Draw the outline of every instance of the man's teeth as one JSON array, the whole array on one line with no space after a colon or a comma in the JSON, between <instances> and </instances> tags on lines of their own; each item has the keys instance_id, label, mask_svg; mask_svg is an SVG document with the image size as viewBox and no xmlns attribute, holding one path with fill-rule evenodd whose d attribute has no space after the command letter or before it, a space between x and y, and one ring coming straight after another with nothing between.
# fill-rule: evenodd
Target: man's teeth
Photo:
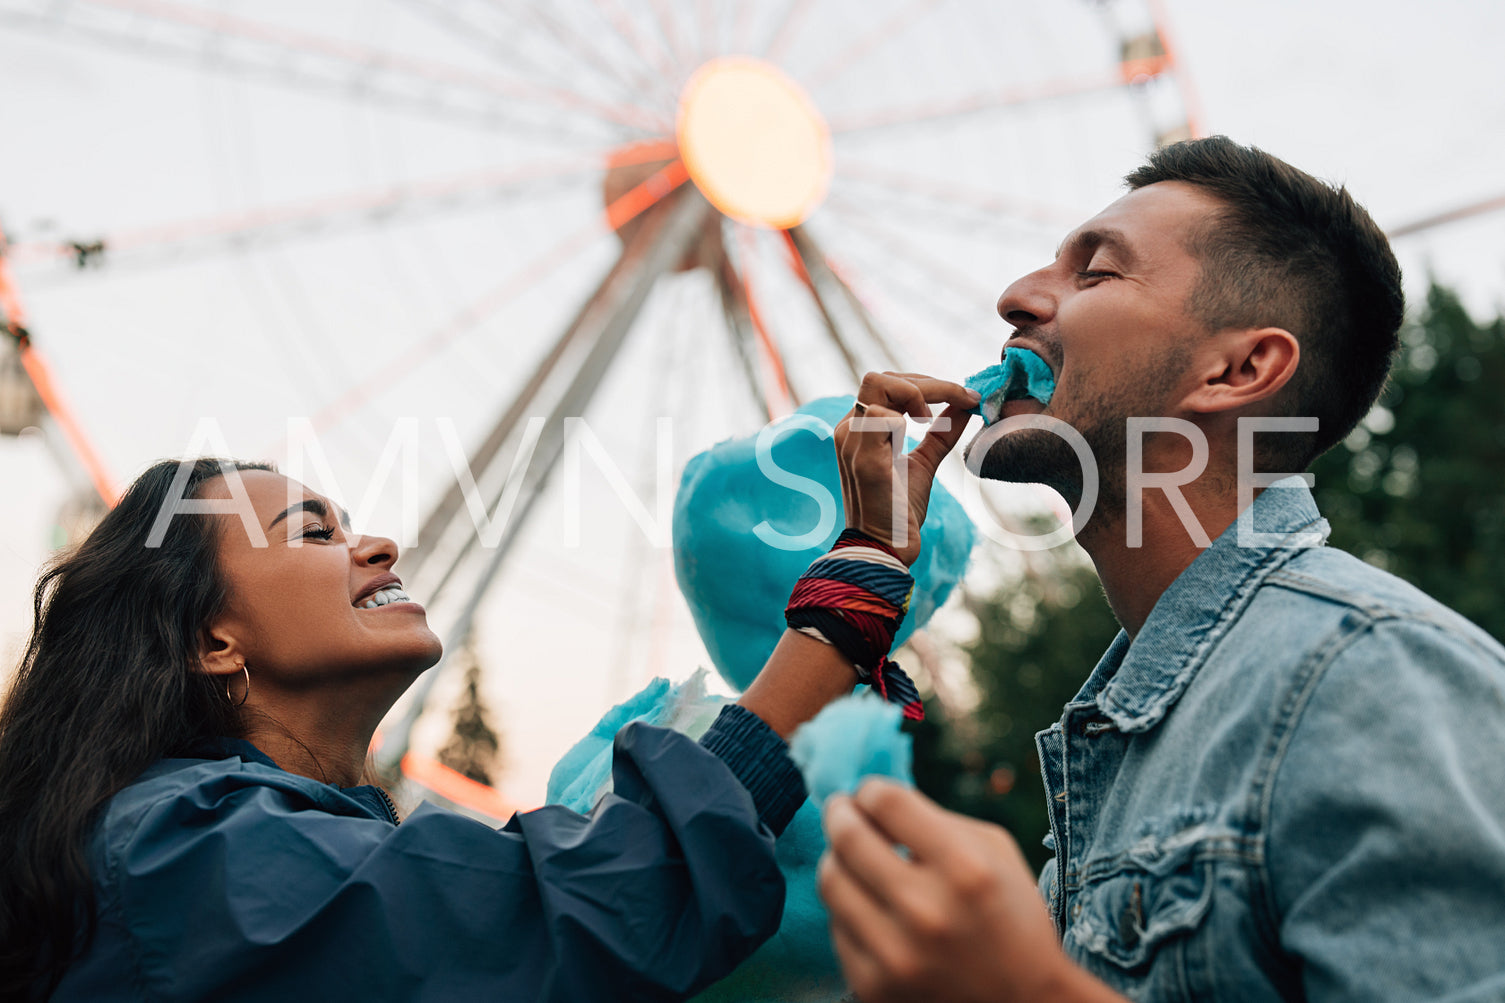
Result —
<instances>
[{"instance_id":1,"label":"man's teeth","mask_svg":"<svg viewBox=\"0 0 1505 1003\"><path fill-rule=\"evenodd\" d=\"M411 602L411 598L398 586L389 586L380 590L367 599L359 608L366 609L373 609L394 602Z\"/></svg>"}]
</instances>

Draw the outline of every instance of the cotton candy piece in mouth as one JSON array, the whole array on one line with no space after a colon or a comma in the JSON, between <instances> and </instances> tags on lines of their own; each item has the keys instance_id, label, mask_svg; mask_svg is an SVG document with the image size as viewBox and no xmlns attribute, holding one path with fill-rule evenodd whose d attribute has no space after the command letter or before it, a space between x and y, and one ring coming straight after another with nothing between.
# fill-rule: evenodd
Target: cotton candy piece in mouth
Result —
<instances>
[{"instance_id":1,"label":"cotton candy piece in mouth","mask_svg":"<svg viewBox=\"0 0 1505 1003\"><path fill-rule=\"evenodd\" d=\"M968 377L965 382L966 387L977 392L981 398L979 405L971 411L983 417L985 424L991 424L999 420L1003 405L1006 401L1029 398L1048 405L1055 388L1054 377L1049 367L1039 355L1028 349L1012 347L1006 349L1001 362Z\"/></svg>"},{"instance_id":2,"label":"cotton candy piece in mouth","mask_svg":"<svg viewBox=\"0 0 1505 1003\"><path fill-rule=\"evenodd\" d=\"M790 742L790 757L800 770L811 798L819 805L834 793L853 793L865 777L876 776L892 779L913 786L911 737L900 730L901 709L868 691L834 701L794 733Z\"/></svg>"}]
</instances>

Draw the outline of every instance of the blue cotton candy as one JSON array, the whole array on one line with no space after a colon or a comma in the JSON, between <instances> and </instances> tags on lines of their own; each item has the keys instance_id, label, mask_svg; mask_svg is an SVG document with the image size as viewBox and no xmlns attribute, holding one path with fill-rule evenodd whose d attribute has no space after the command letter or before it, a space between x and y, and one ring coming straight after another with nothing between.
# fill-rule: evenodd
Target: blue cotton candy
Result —
<instances>
[{"instance_id":1,"label":"blue cotton candy","mask_svg":"<svg viewBox=\"0 0 1505 1003\"><path fill-rule=\"evenodd\" d=\"M783 612L792 586L813 560L827 551L843 527L839 474L830 432L852 406L851 396L817 399L774 427L766 459L776 468L772 476L758 464L757 435L724 441L690 460L675 501L673 525L676 577L717 671L735 689L744 690L763 666L785 630ZM827 913L817 894L816 868L826 847L816 800L806 800L774 846L787 886L780 930L729 976L702 992L692 1003L837 1003L849 996L830 941ZM702 671L678 685L656 678L645 689L611 710L555 767L548 785L547 801L587 812L609 787L613 735L630 719L662 724L698 738L729 698L706 694ZM958 502L937 483L922 532L922 553L914 569L915 589L899 642L929 620L964 574L975 535L974 526ZM818 753L813 760L845 775L881 775L910 780L910 739L898 731L899 708L868 696L857 711L837 711L836 741L863 746L867 752ZM814 534L806 547L787 547L788 539L811 533L823 517L818 495L824 492L833 517L824 534ZM787 550L759 538L754 529L760 525L783 535ZM860 739L842 721L855 712ZM822 745L823 724L807 740ZM810 789L828 793L821 778Z\"/></svg>"},{"instance_id":2,"label":"blue cotton candy","mask_svg":"<svg viewBox=\"0 0 1505 1003\"><path fill-rule=\"evenodd\" d=\"M1002 361L967 378L964 384L967 388L976 391L982 399L972 412L982 416L987 425L999 420L1003 403L1010 400L1030 398L1048 405L1055 388L1054 377L1049 367L1041 357L1031 350L1014 347L1005 349Z\"/></svg>"},{"instance_id":3,"label":"blue cotton candy","mask_svg":"<svg viewBox=\"0 0 1505 1003\"><path fill-rule=\"evenodd\" d=\"M816 803L807 799L776 842L775 856L786 883L785 903L779 930L737 969L696 997L693 1003L838 1003L848 995L829 937L828 915L817 893L816 868L826 846ZM619 726L634 720L663 725L698 738L731 698L705 693L703 669L681 684L672 684L661 678L653 679L644 689L615 707L555 766L548 785L547 801L587 813L610 788L613 737Z\"/></svg>"},{"instance_id":4,"label":"blue cotton candy","mask_svg":"<svg viewBox=\"0 0 1505 1003\"><path fill-rule=\"evenodd\" d=\"M546 791L547 803L563 805L581 813L591 810L610 777L610 752L615 733L628 723L639 720L652 724L663 724L673 703L673 689L667 679L655 678L642 691L608 711L583 739L578 741L556 764L551 772Z\"/></svg>"},{"instance_id":5,"label":"blue cotton candy","mask_svg":"<svg viewBox=\"0 0 1505 1003\"><path fill-rule=\"evenodd\" d=\"M811 799L819 805L834 793L853 793L865 777L880 776L913 785L911 737L900 730L901 709L869 692L843 698L832 703L794 733L790 743L790 756L800 770Z\"/></svg>"},{"instance_id":6,"label":"blue cotton candy","mask_svg":"<svg viewBox=\"0 0 1505 1003\"><path fill-rule=\"evenodd\" d=\"M761 670L785 629L783 612L795 581L816 558L827 552L844 526L840 477L830 433L852 406L853 396L819 398L769 428L765 464L758 464L757 434L723 441L689 460L674 505L672 532L676 577L713 663L727 683L741 692ZM920 557L912 569L916 584L908 613L895 641L898 647L942 605L964 573L975 537L975 527L959 502L937 482L922 529Z\"/></svg>"}]
</instances>

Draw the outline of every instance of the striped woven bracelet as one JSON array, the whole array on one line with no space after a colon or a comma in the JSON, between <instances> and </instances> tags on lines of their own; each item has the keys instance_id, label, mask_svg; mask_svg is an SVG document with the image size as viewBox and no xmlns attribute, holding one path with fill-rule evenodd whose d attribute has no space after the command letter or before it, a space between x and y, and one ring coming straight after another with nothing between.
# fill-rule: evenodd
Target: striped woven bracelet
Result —
<instances>
[{"instance_id":1,"label":"striped woven bracelet","mask_svg":"<svg viewBox=\"0 0 1505 1003\"><path fill-rule=\"evenodd\" d=\"M837 648L856 668L860 681L869 685L887 701L902 705L904 717L919 720L925 716L917 689L898 664L887 657L908 609L914 586L913 577L893 548L859 531L848 528L839 536L831 551L815 560L796 583L785 613L787 626Z\"/></svg>"}]
</instances>

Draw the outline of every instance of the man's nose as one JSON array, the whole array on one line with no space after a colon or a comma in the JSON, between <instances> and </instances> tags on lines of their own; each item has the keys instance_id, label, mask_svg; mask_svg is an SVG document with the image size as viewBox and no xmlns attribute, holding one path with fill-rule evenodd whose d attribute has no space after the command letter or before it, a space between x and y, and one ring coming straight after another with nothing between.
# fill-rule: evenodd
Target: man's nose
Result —
<instances>
[{"instance_id":1,"label":"man's nose","mask_svg":"<svg viewBox=\"0 0 1505 1003\"><path fill-rule=\"evenodd\" d=\"M1047 323L1054 316L1055 298L1048 286L1045 268L1017 280L1007 287L998 300L997 311L1001 318L1017 327Z\"/></svg>"}]
</instances>

